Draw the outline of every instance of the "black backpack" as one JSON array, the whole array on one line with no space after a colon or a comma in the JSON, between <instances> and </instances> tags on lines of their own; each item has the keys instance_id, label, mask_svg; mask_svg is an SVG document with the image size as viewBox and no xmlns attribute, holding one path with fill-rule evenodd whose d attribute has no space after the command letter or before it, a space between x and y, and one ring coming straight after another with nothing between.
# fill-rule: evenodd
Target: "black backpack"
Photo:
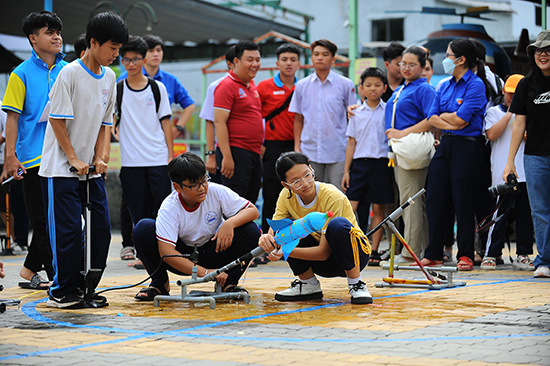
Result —
<instances>
[{"instance_id":1,"label":"black backpack","mask_svg":"<svg viewBox=\"0 0 550 366\"><path fill-rule=\"evenodd\" d=\"M117 90L116 104L117 108L117 119L116 123L115 128L120 124L121 116L121 106L123 94L124 87L123 82L124 84L125 79L118 81L116 86ZM159 109L161 97L159 87L155 80L151 77L147 77L148 79L148 85L150 85L152 90L155 102L156 110L157 114Z\"/></svg>"}]
</instances>

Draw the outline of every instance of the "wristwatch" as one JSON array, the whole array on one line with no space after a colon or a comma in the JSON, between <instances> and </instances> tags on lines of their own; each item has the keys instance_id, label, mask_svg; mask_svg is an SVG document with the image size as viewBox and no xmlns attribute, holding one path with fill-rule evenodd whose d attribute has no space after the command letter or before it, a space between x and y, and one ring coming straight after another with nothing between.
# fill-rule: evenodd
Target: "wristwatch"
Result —
<instances>
[{"instance_id":1,"label":"wristwatch","mask_svg":"<svg viewBox=\"0 0 550 366\"><path fill-rule=\"evenodd\" d=\"M183 126L176 124L175 127L180 133L182 133L186 130L185 129Z\"/></svg>"},{"instance_id":2,"label":"wristwatch","mask_svg":"<svg viewBox=\"0 0 550 366\"><path fill-rule=\"evenodd\" d=\"M210 155L214 155L215 153L215 151L213 150L208 150L205 154L206 156Z\"/></svg>"}]
</instances>

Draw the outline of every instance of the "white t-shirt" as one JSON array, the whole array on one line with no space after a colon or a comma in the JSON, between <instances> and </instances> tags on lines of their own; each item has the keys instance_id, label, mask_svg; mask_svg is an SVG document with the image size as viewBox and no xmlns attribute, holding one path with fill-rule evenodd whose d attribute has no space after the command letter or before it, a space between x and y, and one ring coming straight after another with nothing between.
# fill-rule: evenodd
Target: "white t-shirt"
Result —
<instances>
[{"instance_id":1,"label":"white t-shirt","mask_svg":"<svg viewBox=\"0 0 550 366\"><path fill-rule=\"evenodd\" d=\"M366 100L361 106L354 110L355 115L350 119L345 136L356 138L356 145L353 157L354 159L363 158L386 158L388 153L388 145L385 130L385 109L386 103L381 100L374 110L370 108Z\"/></svg>"},{"instance_id":2,"label":"white t-shirt","mask_svg":"<svg viewBox=\"0 0 550 366\"><path fill-rule=\"evenodd\" d=\"M175 245L179 239L188 246L201 246L205 244L213 237L225 220L223 217L231 217L251 204L248 200L244 199L227 187L213 183L209 183L206 199L195 208L189 208L184 205L177 191L172 192L163 202L159 210L156 222L156 236L158 240Z\"/></svg>"},{"instance_id":3,"label":"white t-shirt","mask_svg":"<svg viewBox=\"0 0 550 366\"><path fill-rule=\"evenodd\" d=\"M153 92L149 83L143 90L134 90L129 87L126 78L123 82L123 95L121 105L121 119L119 127L119 134L121 161L121 167L146 167L167 165L169 154L164 132L160 120L171 117L171 108L166 87L161 82L155 81L159 88L161 98L157 114Z\"/></svg>"},{"instance_id":4,"label":"white t-shirt","mask_svg":"<svg viewBox=\"0 0 550 366\"><path fill-rule=\"evenodd\" d=\"M216 88L223 79L229 75L227 72L225 75L217 79L210 84L207 89L205 98L200 112L199 117L205 120L214 121L214 93Z\"/></svg>"},{"instance_id":5,"label":"white t-shirt","mask_svg":"<svg viewBox=\"0 0 550 366\"><path fill-rule=\"evenodd\" d=\"M491 162L492 184L493 185L504 183L502 176L503 175L510 147L510 143L513 129L512 125L515 119L515 113L511 118L505 130L499 138L491 142ZM506 112L500 105L492 107L486 112L485 121L486 130L488 130L504 116ZM525 140L522 140L515 158L515 164L518 175L518 182L525 182L525 176L523 160L525 144Z\"/></svg>"},{"instance_id":6,"label":"white t-shirt","mask_svg":"<svg viewBox=\"0 0 550 366\"><path fill-rule=\"evenodd\" d=\"M61 70L49 94L51 102L50 113L50 118L64 119L70 141L78 159L91 165L94 157L94 150L101 127L112 125L114 107L116 102L116 75L110 68L101 67L102 73L98 75L94 73L85 66L79 58L66 66ZM45 134L39 175L45 177L76 177L76 173L69 172L70 166L66 157L56 138L50 123L48 123ZM84 175L79 178L85 179Z\"/></svg>"}]
</instances>

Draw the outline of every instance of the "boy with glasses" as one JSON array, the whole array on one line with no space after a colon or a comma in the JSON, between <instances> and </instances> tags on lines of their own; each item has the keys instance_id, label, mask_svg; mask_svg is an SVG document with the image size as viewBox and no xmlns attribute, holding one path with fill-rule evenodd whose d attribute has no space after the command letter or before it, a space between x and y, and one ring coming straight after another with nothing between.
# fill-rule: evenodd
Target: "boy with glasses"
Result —
<instances>
[{"instance_id":1,"label":"boy with glasses","mask_svg":"<svg viewBox=\"0 0 550 366\"><path fill-rule=\"evenodd\" d=\"M122 186L123 198L126 202L134 225L144 218L155 218L163 199L171 193L171 186L167 168L168 163L173 157L173 145L171 124L170 120L171 110L166 88L162 83L144 75L142 69L147 53L147 44L140 36L130 36L128 42L121 47L122 62L128 74L126 79L119 81L118 89L122 95L117 97L117 101L121 163L120 177Z\"/></svg>"},{"instance_id":2,"label":"boy with glasses","mask_svg":"<svg viewBox=\"0 0 550 366\"><path fill-rule=\"evenodd\" d=\"M227 187L210 182L204 162L197 155L187 152L173 159L168 165L168 171L174 190L162 203L156 221L151 219L143 219L135 226L133 240L139 256L152 279L151 285L134 296L137 301L153 301L155 296L168 294L170 289L167 270L180 275L191 275L194 264L189 258L181 256L192 254L196 248L198 252L198 276L203 277L207 274L229 263L256 248L261 233L254 221L259 215L258 210L251 202L239 196ZM237 285L247 266L248 261L242 266L236 267L215 277L225 292L236 292L247 291Z\"/></svg>"}]
</instances>

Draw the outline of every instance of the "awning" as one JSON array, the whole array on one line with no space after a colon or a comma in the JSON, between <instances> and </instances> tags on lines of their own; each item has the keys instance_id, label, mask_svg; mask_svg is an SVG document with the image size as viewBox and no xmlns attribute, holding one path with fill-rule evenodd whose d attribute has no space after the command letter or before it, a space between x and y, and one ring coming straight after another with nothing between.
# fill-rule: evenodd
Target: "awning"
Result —
<instances>
[{"instance_id":1,"label":"awning","mask_svg":"<svg viewBox=\"0 0 550 366\"><path fill-rule=\"evenodd\" d=\"M209 43L224 43L231 39L252 39L258 35L273 30L297 38L304 32L304 28L292 26L254 15L242 12L201 0L149 0L145 1L125 0L101 1L91 0L53 0L53 11L62 19L64 27L63 32L64 42L71 44L81 33L85 33L85 28L89 18L98 12L118 9L118 13L122 15L129 27L130 33L135 35L154 34L160 36L165 41L181 44L190 41L198 44ZM43 10L43 0L32 0L16 1L10 0L3 5L3 9L0 13L0 33L15 35L23 35L21 28L23 17L30 12ZM154 25L155 15L158 22ZM153 11L149 11L149 6Z\"/></svg>"}]
</instances>

